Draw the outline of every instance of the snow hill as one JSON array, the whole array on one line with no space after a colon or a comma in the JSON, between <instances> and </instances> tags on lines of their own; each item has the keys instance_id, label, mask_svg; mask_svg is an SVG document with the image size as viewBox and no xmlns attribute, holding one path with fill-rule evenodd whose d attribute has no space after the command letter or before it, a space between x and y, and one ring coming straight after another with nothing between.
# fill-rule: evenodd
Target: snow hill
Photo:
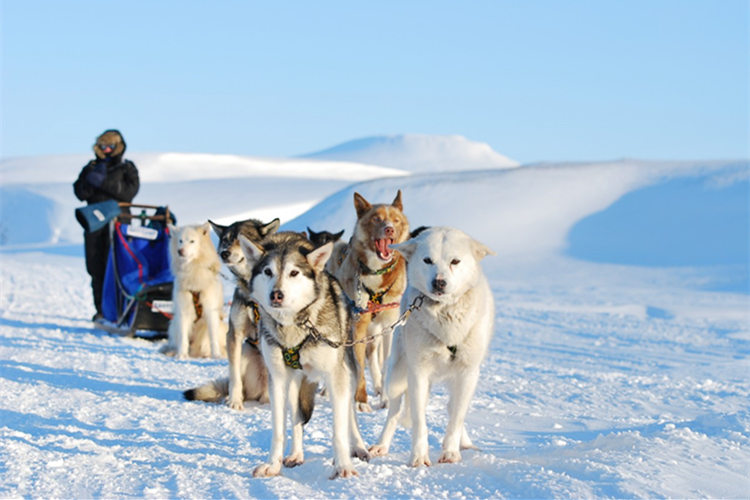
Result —
<instances>
[{"instance_id":1,"label":"snow hill","mask_svg":"<svg viewBox=\"0 0 750 500\"><path fill-rule=\"evenodd\" d=\"M748 161L682 162L621 161L426 172L380 165L373 157L343 164L329 159L263 159L215 155L131 154L144 180L136 202L170 204L182 224L247 217L282 217L283 229L345 230L347 239L354 224L353 191L374 202L390 202L400 188L411 225L452 225L464 230L498 252L483 263L496 299L496 329L466 424L477 449L464 452L462 463L413 470L405 465L409 455L409 431L399 428L389 456L357 465L359 479L330 481L331 411L327 398L319 397L313 418L305 429L306 463L270 480L252 479L251 470L266 459L270 441L269 406L246 403L245 411L182 400L181 391L227 374L226 360L175 360L161 355L153 343L106 335L90 326L93 308L81 250L81 231L73 219L72 181L88 157L36 157L2 161L0 167L0 356L0 497L69 498L131 497L168 498L405 498L630 498L635 497L744 498L750 490L750 276L748 265L750 165ZM447 392L436 384L427 411L431 456L436 459L446 423ZM373 444L383 426L384 411L358 415L365 441Z\"/></svg>"},{"instance_id":2,"label":"snow hill","mask_svg":"<svg viewBox=\"0 0 750 500\"><path fill-rule=\"evenodd\" d=\"M361 162L407 170L411 172L430 173L445 171L455 171L517 167L519 163L494 151L488 144L472 141L458 135L441 135L404 134L400 135L378 136L352 140L322 151L309 154L304 157L331 160Z\"/></svg>"}]
</instances>

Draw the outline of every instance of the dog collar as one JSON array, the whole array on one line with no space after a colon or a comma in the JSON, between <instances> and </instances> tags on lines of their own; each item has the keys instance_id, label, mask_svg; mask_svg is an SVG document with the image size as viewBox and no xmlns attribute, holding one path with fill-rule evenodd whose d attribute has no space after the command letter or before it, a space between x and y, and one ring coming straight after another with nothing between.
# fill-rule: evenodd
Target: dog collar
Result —
<instances>
[{"instance_id":1,"label":"dog collar","mask_svg":"<svg viewBox=\"0 0 750 500\"><path fill-rule=\"evenodd\" d=\"M381 275L386 274L392 271L398 263L399 258L397 254L396 257L392 260L391 264L385 267L378 270L373 270L368 267L365 263L360 260L358 260L361 272L364 274L373 275Z\"/></svg>"}]
</instances>

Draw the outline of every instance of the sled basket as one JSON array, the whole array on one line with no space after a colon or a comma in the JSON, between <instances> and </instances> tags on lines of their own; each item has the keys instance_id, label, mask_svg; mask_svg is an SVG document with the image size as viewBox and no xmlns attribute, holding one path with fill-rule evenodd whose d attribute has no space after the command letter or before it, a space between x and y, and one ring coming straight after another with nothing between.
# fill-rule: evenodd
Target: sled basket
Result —
<instances>
[{"instance_id":1,"label":"sled basket","mask_svg":"<svg viewBox=\"0 0 750 500\"><path fill-rule=\"evenodd\" d=\"M107 331L123 335L157 339L165 338L171 316L172 291L174 278L170 269L169 245L171 236L168 225L176 220L167 207L124 203L119 203L120 207L141 212L137 214L124 212L109 222L110 249L102 292L102 312L106 321L97 325Z\"/></svg>"}]
</instances>

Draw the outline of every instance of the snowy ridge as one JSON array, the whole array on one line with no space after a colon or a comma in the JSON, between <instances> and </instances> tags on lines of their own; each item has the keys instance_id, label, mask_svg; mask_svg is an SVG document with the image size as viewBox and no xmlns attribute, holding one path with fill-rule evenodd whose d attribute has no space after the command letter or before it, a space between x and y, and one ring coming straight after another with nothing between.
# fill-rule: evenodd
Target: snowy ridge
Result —
<instances>
[{"instance_id":1,"label":"snowy ridge","mask_svg":"<svg viewBox=\"0 0 750 500\"><path fill-rule=\"evenodd\" d=\"M430 172L453 171L518 167L519 163L496 152L487 144L469 140L462 136L452 135L401 134L403 135L378 136L352 140L322 151L309 154L304 157L334 160L343 160L381 165L421 173Z\"/></svg>"}]
</instances>

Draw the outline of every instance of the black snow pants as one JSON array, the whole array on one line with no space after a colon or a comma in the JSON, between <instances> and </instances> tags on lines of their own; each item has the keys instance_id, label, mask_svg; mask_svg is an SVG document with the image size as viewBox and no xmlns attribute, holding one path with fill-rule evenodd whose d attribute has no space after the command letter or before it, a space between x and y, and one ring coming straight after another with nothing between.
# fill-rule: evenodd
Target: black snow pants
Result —
<instances>
[{"instance_id":1,"label":"black snow pants","mask_svg":"<svg viewBox=\"0 0 750 500\"><path fill-rule=\"evenodd\" d=\"M84 236L85 255L87 272L91 277L91 284L94 302L97 314L102 314L102 291L108 257L109 245L108 225L103 228L93 233L85 232Z\"/></svg>"}]
</instances>

